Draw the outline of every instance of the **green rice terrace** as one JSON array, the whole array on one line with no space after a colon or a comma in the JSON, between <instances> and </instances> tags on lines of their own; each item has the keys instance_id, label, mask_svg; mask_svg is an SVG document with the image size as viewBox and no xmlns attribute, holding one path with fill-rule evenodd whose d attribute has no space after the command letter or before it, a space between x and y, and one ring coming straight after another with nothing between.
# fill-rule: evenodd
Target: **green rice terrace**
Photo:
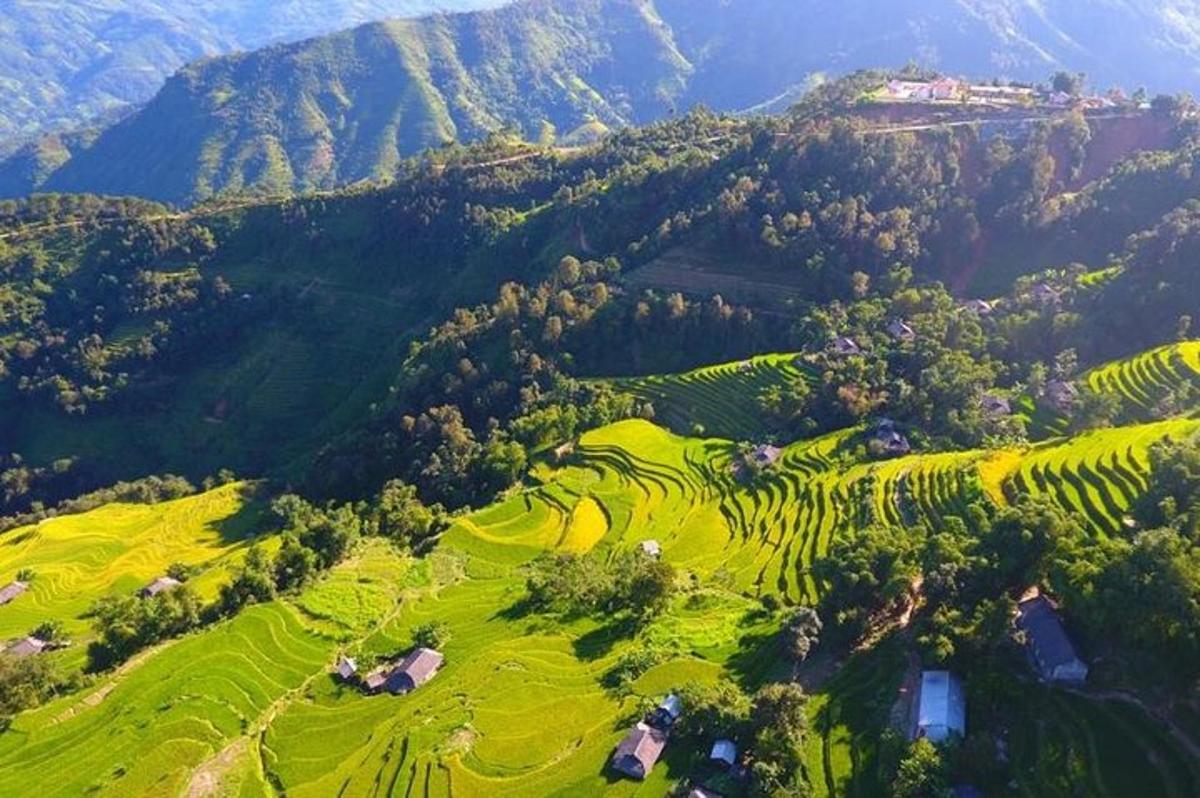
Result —
<instances>
[{"instance_id":1,"label":"green rice terrace","mask_svg":"<svg viewBox=\"0 0 1200 798\"><path fill-rule=\"evenodd\" d=\"M763 385L801 375L791 355L770 355L679 376L636 380L626 386L656 404L659 418L676 430L697 424L729 438L681 437L647 421L626 421L584 434L565 463L535 465L535 485L455 521L432 553L416 559L379 540L361 542L351 557L301 593L256 606L195 634L154 647L74 692L17 717L0 738L0 795L78 796L209 795L252 796L661 796L700 770L705 753L674 742L643 783L620 778L606 766L613 750L646 705L684 683L733 681L750 688L792 673L777 646L778 617L760 599L770 594L786 605L814 604L824 590L811 568L839 537L872 524L937 526L977 501L1002 505L1025 493L1044 494L1082 517L1097 538L1119 534L1130 506L1145 488L1150 444L1200 433L1200 420L1183 416L1046 441L1027 448L919 454L882 461L868 456L859 428L794 442L752 483L738 478L736 440L760 435L752 398ZM31 593L0 609L0 631L14 637L48 616L63 620L79 644L86 641L85 609L98 595L133 591L175 560L202 566L198 587L237 559L255 529L255 501L247 485L231 485L199 496L150 507L114 506L9 532L0 538L0 582L26 567L38 572ZM1200 764L1183 742L1135 704L1038 687L1016 690L1008 719L1013 796L1200 795ZM816 663L804 682L810 698L805 770L817 796L882 794L876 762L909 663L894 630L837 663ZM652 540L691 586L634 636L601 618L564 619L525 609L525 566L547 551L609 553L636 547ZM336 680L332 669L342 654L370 663L409 648L415 628L436 621L449 628L445 667L432 682L407 696L368 696ZM1155 351L1090 373L1086 381L1096 390L1120 392L1141 408L1200 368L1200 347L1190 345ZM657 661L621 688L610 677L628 653L645 648L659 653Z\"/></svg>"}]
</instances>

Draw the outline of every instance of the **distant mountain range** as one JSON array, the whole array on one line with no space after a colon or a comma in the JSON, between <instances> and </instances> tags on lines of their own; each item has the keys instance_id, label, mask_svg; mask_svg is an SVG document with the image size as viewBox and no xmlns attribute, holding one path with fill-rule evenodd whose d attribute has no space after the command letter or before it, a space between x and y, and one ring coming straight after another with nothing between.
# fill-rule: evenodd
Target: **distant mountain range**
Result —
<instances>
[{"instance_id":1,"label":"distant mountain range","mask_svg":"<svg viewBox=\"0 0 1200 798\"><path fill-rule=\"evenodd\" d=\"M441 9L468 9L500 4L501 0L188 0L184 3L161 0L5 0L0 6L0 142L102 118L144 103L158 91L167 77L184 64L199 59L327 33L372 20L426 13Z\"/></svg>"},{"instance_id":2,"label":"distant mountain range","mask_svg":"<svg viewBox=\"0 0 1200 798\"><path fill-rule=\"evenodd\" d=\"M809 0L521 0L499 9L370 24L311 40L194 63L177 73L145 107L97 135L53 136L29 145L0 166L0 195L16 196L36 190L129 194L182 203L238 191L288 192L388 177L402 158L434 145L475 139L509 126L532 140L571 142L623 125L647 122L700 102L725 111L778 106L814 77L870 66L901 66L910 61L955 74L1043 81L1058 68L1087 72L1094 85L1172 91L1200 87L1200 4L1190 0L1163 3L1084 0L848 0L835 5Z\"/></svg>"}]
</instances>

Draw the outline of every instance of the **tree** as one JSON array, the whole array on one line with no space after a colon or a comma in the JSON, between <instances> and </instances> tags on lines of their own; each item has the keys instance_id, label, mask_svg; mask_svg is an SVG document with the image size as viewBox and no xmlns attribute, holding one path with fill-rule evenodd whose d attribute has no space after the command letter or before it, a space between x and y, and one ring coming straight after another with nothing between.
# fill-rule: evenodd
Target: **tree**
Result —
<instances>
[{"instance_id":1,"label":"tree","mask_svg":"<svg viewBox=\"0 0 1200 798\"><path fill-rule=\"evenodd\" d=\"M751 701L750 724L751 746L755 759L752 771L752 787L755 794L761 796L806 796L811 792L803 773L803 750L804 736L807 730L807 697L799 685L790 683L770 683L757 691Z\"/></svg>"},{"instance_id":2,"label":"tree","mask_svg":"<svg viewBox=\"0 0 1200 798\"><path fill-rule=\"evenodd\" d=\"M287 590L302 586L308 582L316 572L318 566L316 553L299 542L293 534L284 534L280 549L274 557L273 570L275 585L280 590Z\"/></svg>"},{"instance_id":3,"label":"tree","mask_svg":"<svg viewBox=\"0 0 1200 798\"><path fill-rule=\"evenodd\" d=\"M718 737L736 739L744 730L749 720L751 708L750 698L733 683L723 681L714 684L688 683L674 691L681 701L682 713L672 733L700 742L705 742Z\"/></svg>"},{"instance_id":4,"label":"tree","mask_svg":"<svg viewBox=\"0 0 1200 798\"><path fill-rule=\"evenodd\" d=\"M945 765L937 748L927 738L919 738L911 745L907 754L900 762L892 787L891 798L952 798L952 793L948 787Z\"/></svg>"},{"instance_id":5,"label":"tree","mask_svg":"<svg viewBox=\"0 0 1200 798\"><path fill-rule=\"evenodd\" d=\"M259 546L255 545L248 550L242 567L231 582L220 588L220 605L225 614L232 614L248 603L265 602L275 598L275 580L272 566L266 554Z\"/></svg>"},{"instance_id":6,"label":"tree","mask_svg":"<svg viewBox=\"0 0 1200 798\"><path fill-rule=\"evenodd\" d=\"M823 625L818 613L813 608L801 607L793 611L785 621L781 630L781 639L788 654L797 664L802 663L806 660L812 649L818 645Z\"/></svg>"},{"instance_id":7,"label":"tree","mask_svg":"<svg viewBox=\"0 0 1200 798\"><path fill-rule=\"evenodd\" d=\"M27 657L21 658L0 654L0 717L13 715L36 706L53 694L57 686L52 664L47 657Z\"/></svg>"},{"instance_id":8,"label":"tree","mask_svg":"<svg viewBox=\"0 0 1200 798\"><path fill-rule=\"evenodd\" d=\"M416 627L413 631L412 637L414 646L440 650L451 641L451 631L445 623L438 621L432 621Z\"/></svg>"},{"instance_id":9,"label":"tree","mask_svg":"<svg viewBox=\"0 0 1200 798\"><path fill-rule=\"evenodd\" d=\"M1075 73L1064 71L1058 71L1052 77L1051 83L1052 89L1056 92L1061 92L1069 95L1075 97L1082 95L1086 81L1086 75L1083 73Z\"/></svg>"},{"instance_id":10,"label":"tree","mask_svg":"<svg viewBox=\"0 0 1200 798\"><path fill-rule=\"evenodd\" d=\"M378 533L387 538L410 545L423 541L436 534L441 525L444 511L440 505L426 506L419 498L417 489L401 480L392 480L385 485L376 501L373 516Z\"/></svg>"},{"instance_id":11,"label":"tree","mask_svg":"<svg viewBox=\"0 0 1200 798\"><path fill-rule=\"evenodd\" d=\"M58 620L47 620L34 627L30 632L30 636L48 642L53 642L60 641L64 636L65 630L62 622Z\"/></svg>"}]
</instances>

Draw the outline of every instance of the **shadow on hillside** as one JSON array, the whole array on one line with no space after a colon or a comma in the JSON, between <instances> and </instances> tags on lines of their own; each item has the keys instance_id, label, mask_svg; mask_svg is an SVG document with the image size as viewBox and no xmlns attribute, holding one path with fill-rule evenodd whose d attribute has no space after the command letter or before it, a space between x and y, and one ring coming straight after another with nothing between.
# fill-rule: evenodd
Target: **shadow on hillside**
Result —
<instances>
[{"instance_id":1,"label":"shadow on hillside","mask_svg":"<svg viewBox=\"0 0 1200 798\"><path fill-rule=\"evenodd\" d=\"M234 514L223 519L213 525L220 536L222 543L228 544L250 540L258 535L272 530L278 525L274 523L276 518L270 509L269 503L265 501L261 488L252 484L241 487L240 494L243 504Z\"/></svg>"},{"instance_id":2,"label":"shadow on hillside","mask_svg":"<svg viewBox=\"0 0 1200 798\"><path fill-rule=\"evenodd\" d=\"M583 661L594 661L607 656L618 642L629 639L636 634L638 627L637 619L630 617L621 617L584 634L575 640L572 645L577 658Z\"/></svg>"},{"instance_id":3,"label":"shadow on hillside","mask_svg":"<svg viewBox=\"0 0 1200 798\"><path fill-rule=\"evenodd\" d=\"M739 639L738 652L731 657L727 667L738 683L745 691L752 692L767 681L790 679L791 667L780 648L779 637L777 633L770 631L745 635Z\"/></svg>"}]
</instances>

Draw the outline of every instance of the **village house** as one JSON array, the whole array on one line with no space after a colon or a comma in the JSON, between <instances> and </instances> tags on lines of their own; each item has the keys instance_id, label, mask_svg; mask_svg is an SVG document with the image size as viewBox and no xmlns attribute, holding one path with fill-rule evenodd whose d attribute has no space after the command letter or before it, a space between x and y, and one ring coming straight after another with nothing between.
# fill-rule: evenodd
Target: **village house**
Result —
<instances>
[{"instance_id":1,"label":"village house","mask_svg":"<svg viewBox=\"0 0 1200 798\"><path fill-rule=\"evenodd\" d=\"M724 768L729 769L733 768L737 762L738 750L736 745L733 741L726 739L719 739L714 744L711 750L709 760L714 763Z\"/></svg>"},{"instance_id":2,"label":"village house","mask_svg":"<svg viewBox=\"0 0 1200 798\"><path fill-rule=\"evenodd\" d=\"M0 589L0 607L11 602L23 594L28 591L28 585L20 581L15 581Z\"/></svg>"},{"instance_id":3,"label":"village house","mask_svg":"<svg viewBox=\"0 0 1200 798\"><path fill-rule=\"evenodd\" d=\"M418 648L408 654L387 677L384 687L389 692L396 695L411 692L434 678L444 663L444 657L441 653L429 648Z\"/></svg>"},{"instance_id":4,"label":"village house","mask_svg":"<svg viewBox=\"0 0 1200 798\"><path fill-rule=\"evenodd\" d=\"M667 733L640 721L628 734L616 748L612 761L612 767L618 772L638 780L644 780L654 767L664 750L667 740Z\"/></svg>"},{"instance_id":5,"label":"village house","mask_svg":"<svg viewBox=\"0 0 1200 798\"><path fill-rule=\"evenodd\" d=\"M181 586L182 582L168 576L163 576L156 579L139 591L139 595L143 598L152 598L161 594L175 589Z\"/></svg>"},{"instance_id":6,"label":"village house","mask_svg":"<svg viewBox=\"0 0 1200 798\"><path fill-rule=\"evenodd\" d=\"M895 319L887 327L887 331L893 339L905 342L910 342L916 339L917 335L914 329L901 319Z\"/></svg>"},{"instance_id":7,"label":"village house","mask_svg":"<svg viewBox=\"0 0 1200 798\"><path fill-rule=\"evenodd\" d=\"M1046 283L1038 283L1032 290L1032 295L1035 300L1042 304L1047 305L1056 304L1061 301L1061 293Z\"/></svg>"},{"instance_id":8,"label":"village house","mask_svg":"<svg viewBox=\"0 0 1200 798\"><path fill-rule=\"evenodd\" d=\"M3 652L17 658L23 658L33 656L40 654L48 647L49 643L33 636L30 636L11 643Z\"/></svg>"},{"instance_id":9,"label":"village house","mask_svg":"<svg viewBox=\"0 0 1200 798\"><path fill-rule=\"evenodd\" d=\"M682 713L682 701L676 694L670 694L663 700L651 715L649 724L664 731L668 731L677 721Z\"/></svg>"},{"instance_id":10,"label":"village house","mask_svg":"<svg viewBox=\"0 0 1200 798\"><path fill-rule=\"evenodd\" d=\"M640 544L641 551L647 556L658 560L662 555L662 551L660 543L656 540L651 539L644 541Z\"/></svg>"},{"instance_id":11,"label":"village house","mask_svg":"<svg viewBox=\"0 0 1200 798\"><path fill-rule=\"evenodd\" d=\"M1079 390L1073 383L1063 380L1052 380L1045 386L1044 398L1054 408L1062 412L1066 413L1071 411L1079 397Z\"/></svg>"},{"instance_id":12,"label":"village house","mask_svg":"<svg viewBox=\"0 0 1200 798\"><path fill-rule=\"evenodd\" d=\"M987 301L980 299L972 299L963 303L963 308L980 316L985 316L991 314L994 310L994 305Z\"/></svg>"},{"instance_id":13,"label":"village house","mask_svg":"<svg viewBox=\"0 0 1200 798\"><path fill-rule=\"evenodd\" d=\"M701 786L696 786L691 789L688 794L688 798L724 798L721 794L705 787Z\"/></svg>"},{"instance_id":14,"label":"village house","mask_svg":"<svg viewBox=\"0 0 1200 798\"><path fill-rule=\"evenodd\" d=\"M949 671L923 671L921 678L918 700L918 708L915 727L915 738L924 737L935 743L942 743L954 737L964 737L966 729L966 712L965 693L961 681Z\"/></svg>"},{"instance_id":15,"label":"village house","mask_svg":"<svg viewBox=\"0 0 1200 798\"><path fill-rule=\"evenodd\" d=\"M984 413L989 416L994 417L1008 416L1012 414L1011 403L1007 398L991 394L987 394L982 397L980 401L980 406Z\"/></svg>"},{"instance_id":16,"label":"village house","mask_svg":"<svg viewBox=\"0 0 1200 798\"><path fill-rule=\"evenodd\" d=\"M832 344L832 349L835 354L839 356L849 356L861 354L861 349L857 343L851 338L842 336L835 338Z\"/></svg>"},{"instance_id":17,"label":"village house","mask_svg":"<svg viewBox=\"0 0 1200 798\"><path fill-rule=\"evenodd\" d=\"M339 658L336 668L336 672L343 682L350 682L356 675L358 671L358 667L357 663L354 659L343 656Z\"/></svg>"},{"instance_id":18,"label":"village house","mask_svg":"<svg viewBox=\"0 0 1200 798\"><path fill-rule=\"evenodd\" d=\"M372 694L380 692L387 683L388 676L391 670L391 666L387 665L383 665L376 668L371 671L363 678L362 683L363 689L367 692Z\"/></svg>"},{"instance_id":19,"label":"village house","mask_svg":"<svg viewBox=\"0 0 1200 798\"><path fill-rule=\"evenodd\" d=\"M1038 595L1019 603L1016 625L1024 634L1027 651L1032 663L1042 679L1050 682L1081 683L1086 681L1089 668L1079 656L1067 633L1057 610L1053 603L1043 595Z\"/></svg>"},{"instance_id":20,"label":"village house","mask_svg":"<svg viewBox=\"0 0 1200 798\"><path fill-rule=\"evenodd\" d=\"M752 372L754 370L754 366L752 362L748 360L740 362L737 367L738 371L744 374Z\"/></svg>"},{"instance_id":21,"label":"village house","mask_svg":"<svg viewBox=\"0 0 1200 798\"><path fill-rule=\"evenodd\" d=\"M894 423L887 419L883 419L877 425L875 430L872 434L868 447L875 453L884 455L897 456L905 455L911 452L911 445L906 436L899 432Z\"/></svg>"},{"instance_id":22,"label":"village house","mask_svg":"<svg viewBox=\"0 0 1200 798\"><path fill-rule=\"evenodd\" d=\"M751 451L749 457L753 464L761 468L767 468L774 465L778 461L782 454L782 450L774 445L766 444L760 444Z\"/></svg>"},{"instance_id":23,"label":"village house","mask_svg":"<svg viewBox=\"0 0 1200 798\"><path fill-rule=\"evenodd\" d=\"M574 441L569 441L560 445L553 450L554 460L559 463L563 463L573 455L575 451L575 445Z\"/></svg>"}]
</instances>

